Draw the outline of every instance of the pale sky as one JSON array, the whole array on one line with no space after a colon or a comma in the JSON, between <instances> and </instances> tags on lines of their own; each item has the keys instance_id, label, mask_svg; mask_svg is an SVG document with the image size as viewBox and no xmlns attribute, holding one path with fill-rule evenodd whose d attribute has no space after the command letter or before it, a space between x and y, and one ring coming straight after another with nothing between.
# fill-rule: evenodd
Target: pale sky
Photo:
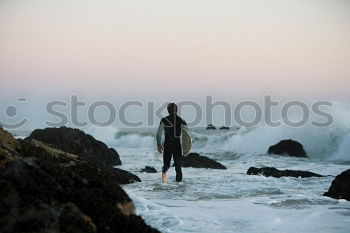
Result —
<instances>
[{"instance_id":1,"label":"pale sky","mask_svg":"<svg viewBox=\"0 0 350 233\"><path fill-rule=\"evenodd\" d=\"M94 0L0 0L0 72L2 97L27 96L35 98L47 98L51 95L69 97L70 94L81 94L90 98L110 96L126 100L130 98L173 98L178 100L191 97L195 98L209 94L220 97L234 98L272 94L283 97L330 98L350 99L350 1L346 0L178 0Z\"/></svg>"}]
</instances>

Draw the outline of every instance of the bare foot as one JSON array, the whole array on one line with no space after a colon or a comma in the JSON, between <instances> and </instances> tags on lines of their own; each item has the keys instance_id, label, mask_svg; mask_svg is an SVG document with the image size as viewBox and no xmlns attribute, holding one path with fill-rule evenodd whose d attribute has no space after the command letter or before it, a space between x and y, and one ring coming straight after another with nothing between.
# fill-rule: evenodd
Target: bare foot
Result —
<instances>
[{"instance_id":1,"label":"bare foot","mask_svg":"<svg viewBox=\"0 0 350 233\"><path fill-rule=\"evenodd\" d=\"M163 183L167 183L168 180L167 177L166 173L162 173L162 179Z\"/></svg>"}]
</instances>

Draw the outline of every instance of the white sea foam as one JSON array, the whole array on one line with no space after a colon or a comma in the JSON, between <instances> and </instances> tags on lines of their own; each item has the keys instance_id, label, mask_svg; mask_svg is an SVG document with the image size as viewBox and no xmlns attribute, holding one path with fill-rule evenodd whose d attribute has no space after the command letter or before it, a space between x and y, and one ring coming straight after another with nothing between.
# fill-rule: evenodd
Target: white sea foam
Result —
<instances>
[{"instance_id":1,"label":"white sea foam","mask_svg":"<svg viewBox=\"0 0 350 233\"><path fill-rule=\"evenodd\" d=\"M259 166L270 165L278 168L301 169L328 175L335 175L346 169L348 166L329 163L323 163L312 160L270 156L260 156L256 155L239 157L231 160L219 160L229 169L221 170L183 168L184 180L181 184L174 181L175 173L173 169L169 170L169 184L162 184L160 180L160 173L152 174L138 173L139 169L147 164L153 166L159 171L161 167L161 156L152 149L123 148L119 150L123 164L122 168L133 171L141 178L142 182L124 186L124 188L135 202L137 211L148 223L163 232L255 232L300 232L307 233L316 232L343 233L347 232L350 212L350 202L336 200L322 196L329 186L333 177L299 179L286 177L277 179L258 176L249 176L245 173L250 166Z\"/></svg>"},{"instance_id":2,"label":"white sea foam","mask_svg":"<svg viewBox=\"0 0 350 233\"><path fill-rule=\"evenodd\" d=\"M123 186L135 203L138 212L149 224L163 232L245 232L249 233L282 232L296 232L311 233L315 232L336 233L347 233L350 217L350 202L324 197L323 193L327 191L335 175L350 168L346 164L337 161L349 161L350 142L349 117L337 117L337 121L332 126L325 128L318 128L307 126L300 128L292 128L285 126L273 128L263 126L252 128L242 128L238 129L209 131L202 129L190 129L194 144L193 151L214 158L226 166L228 170L220 170L183 168L184 180L181 184L174 181L175 173L172 167L168 173L170 184L164 184L160 183L160 173L153 174L139 173L140 169L147 165L155 167L159 172L162 166L162 155L155 151L155 129L121 130L109 130L102 133L98 131L92 133L100 139L107 137L104 141L116 148L120 155L123 163L121 167L136 174L142 179L142 183L136 183ZM311 178L301 179L288 177L276 178L246 175L246 171L251 166L271 166L281 169L292 169L305 170L331 176L319 178ZM301 142L311 158L296 158L280 156L269 156L265 154L269 147L281 140L290 138Z\"/></svg>"},{"instance_id":3,"label":"white sea foam","mask_svg":"<svg viewBox=\"0 0 350 233\"><path fill-rule=\"evenodd\" d=\"M292 128L287 126L283 126L274 128L263 126L250 129L246 129L223 131L207 131L204 129L192 129L191 132L193 139L193 147L195 151L206 153L218 153L233 152L250 155L255 154L263 154L267 152L269 146L273 145L284 139L292 139L298 141L302 144L310 158L341 160L350 161L350 155L348 155L350 144L350 130L336 125L326 128L319 128L311 126L307 126L300 128ZM100 139L105 141L113 146L123 148L154 148L156 144L155 139L155 129L141 129L137 132L118 131L110 129L103 134L99 133L95 134ZM114 137L105 140L104 137Z\"/></svg>"},{"instance_id":4,"label":"white sea foam","mask_svg":"<svg viewBox=\"0 0 350 233\"><path fill-rule=\"evenodd\" d=\"M342 161L350 161L350 133L344 135L340 141L339 145L337 149L334 154L331 155L329 159L331 160Z\"/></svg>"}]
</instances>

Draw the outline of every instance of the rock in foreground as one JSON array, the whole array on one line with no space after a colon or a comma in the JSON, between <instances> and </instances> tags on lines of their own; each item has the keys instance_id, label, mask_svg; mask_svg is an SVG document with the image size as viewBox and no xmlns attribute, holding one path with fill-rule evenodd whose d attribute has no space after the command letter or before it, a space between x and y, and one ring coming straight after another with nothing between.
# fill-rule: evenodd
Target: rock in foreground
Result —
<instances>
[{"instance_id":1,"label":"rock in foreground","mask_svg":"<svg viewBox=\"0 0 350 233\"><path fill-rule=\"evenodd\" d=\"M118 153L112 148L108 148L107 145L91 136L78 129L63 127L59 128L54 128L38 129L32 132L28 139L35 139L43 142L57 149L73 154L75 154L83 158L107 167L111 167L115 165L122 165Z\"/></svg>"},{"instance_id":2,"label":"rock in foreground","mask_svg":"<svg viewBox=\"0 0 350 233\"><path fill-rule=\"evenodd\" d=\"M226 169L226 167L220 163L216 161L205 156L201 156L197 153L190 153L190 154L182 158L182 167L204 168L219 169Z\"/></svg>"},{"instance_id":3,"label":"rock in foreground","mask_svg":"<svg viewBox=\"0 0 350 233\"><path fill-rule=\"evenodd\" d=\"M307 156L302 144L296 141L290 139L288 140L283 140L276 144L268 148L268 154L288 155L290 156L299 157L307 157Z\"/></svg>"},{"instance_id":4,"label":"rock in foreground","mask_svg":"<svg viewBox=\"0 0 350 233\"><path fill-rule=\"evenodd\" d=\"M264 167L262 168L250 167L247 172L248 175L262 175L268 177L276 177L274 178L287 177L305 178L312 177L324 177L324 176L311 172L307 171L293 170L279 170L273 167Z\"/></svg>"},{"instance_id":5,"label":"rock in foreground","mask_svg":"<svg viewBox=\"0 0 350 233\"><path fill-rule=\"evenodd\" d=\"M135 215L135 209L132 201L119 185L120 182L127 180L129 176L125 176L117 170L115 174L112 168L99 167L89 161L82 160L78 155L72 154L50 147L39 141L33 140L18 140L16 148L11 148L5 153L0 153L0 232L5 233L39 232L68 233L91 233L104 232L108 233L125 232L159 232L146 224L141 217ZM4 138L0 131L0 142ZM12 153L10 149L16 151Z\"/></svg>"},{"instance_id":6,"label":"rock in foreground","mask_svg":"<svg viewBox=\"0 0 350 233\"><path fill-rule=\"evenodd\" d=\"M64 167L70 167L78 173L83 176L90 176L88 177L100 176L104 174L107 176L111 176L117 184L127 184L135 182L141 182L140 178L133 174L127 171L115 168L102 166L100 163L95 163L91 160L86 160L82 157L77 155L61 151L57 149L49 147L49 146L41 142L34 139L28 139L24 140L20 140L21 144L21 153L23 157L34 157L38 158L42 161L57 163Z\"/></svg>"},{"instance_id":7,"label":"rock in foreground","mask_svg":"<svg viewBox=\"0 0 350 233\"><path fill-rule=\"evenodd\" d=\"M324 196L333 197L331 198L340 199L345 199L349 201L350 201L350 169L343 172L339 175L333 180L328 192L324 193Z\"/></svg>"},{"instance_id":8,"label":"rock in foreground","mask_svg":"<svg viewBox=\"0 0 350 233\"><path fill-rule=\"evenodd\" d=\"M136 232L158 232L146 225L141 217L135 215L133 203L127 195L114 180L112 176L105 174L98 176L84 176L71 167L63 168L55 163L51 163L32 157L22 158L8 158L0 162L0 184L1 188L0 197L1 201L0 206L0 232L7 233L36 232Z\"/></svg>"}]
</instances>

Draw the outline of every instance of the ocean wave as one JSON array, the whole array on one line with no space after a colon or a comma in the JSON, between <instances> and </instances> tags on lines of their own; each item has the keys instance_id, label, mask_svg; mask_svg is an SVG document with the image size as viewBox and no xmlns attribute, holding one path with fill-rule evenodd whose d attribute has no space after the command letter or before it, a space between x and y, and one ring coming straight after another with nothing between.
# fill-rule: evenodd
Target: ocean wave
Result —
<instances>
[{"instance_id":1,"label":"ocean wave","mask_svg":"<svg viewBox=\"0 0 350 233\"><path fill-rule=\"evenodd\" d=\"M284 139L292 139L298 141L303 144L304 148L309 156L313 158L331 158L335 160L343 160L348 161L350 156L345 154L350 152L350 131L347 129L337 127L323 128L316 128L311 126L300 128L292 128L285 126L274 128L262 126L247 132L240 132L229 135L219 135L215 136L211 135L205 140L201 139L202 143L198 147L195 143L193 147L200 151L207 153L225 152L230 151L245 154L249 154L253 155L260 154L265 154L270 146L275 144Z\"/></svg>"},{"instance_id":2,"label":"ocean wave","mask_svg":"<svg viewBox=\"0 0 350 233\"><path fill-rule=\"evenodd\" d=\"M350 133L348 133L341 138L339 145L335 152L330 156L329 160L342 161L350 161Z\"/></svg>"},{"instance_id":3,"label":"ocean wave","mask_svg":"<svg viewBox=\"0 0 350 233\"><path fill-rule=\"evenodd\" d=\"M115 144L116 147L135 148L144 148L155 147L156 145L154 136L144 136L137 133L130 133L122 136L117 136Z\"/></svg>"},{"instance_id":4,"label":"ocean wave","mask_svg":"<svg viewBox=\"0 0 350 233\"><path fill-rule=\"evenodd\" d=\"M350 161L350 112L342 108L338 108L333 112L334 122L330 127L318 127L311 125L306 125L302 127L291 127L284 125L278 127L260 126L252 128L239 127L228 130L207 130L204 128L190 128L190 132L193 140L193 151L201 153L214 154L237 153L241 155L254 155L265 154L270 146L275 144L284 139L292 139L298 141L302 144L309 157L313 158L340 161ZM89 130L95 137L113 147L132 148L150 148L156 146L155 134L157 129L143 129L121 130L111 127L107 128Z\"/></svg>"},{"instance_id":5,"label":"ocean wave","mask_svg":"<svg viewBox=\"0 0 350 233\"><path fill-rule=\"evenodd\" d=\"M311 126L306 126L299 128L292 128L287 126L275 127L262 126L253 128L241 128L237 130L219 131L208 131L204 129L190 129L193 141L193 151L209 154L228 153L235 153L253 155L265 154L270 146L275 144L284 139L292 139L302 143L309 157L323 159L345 161L350 161L350 128L343 125L334 125L327 128L318 128ZM150 148L156 146L155 133L155 129L146 129L130 131L121 131L114 128L89 131L98 139L105 142L110 146L118 148Z\"/></svg>"}]
</instances>

